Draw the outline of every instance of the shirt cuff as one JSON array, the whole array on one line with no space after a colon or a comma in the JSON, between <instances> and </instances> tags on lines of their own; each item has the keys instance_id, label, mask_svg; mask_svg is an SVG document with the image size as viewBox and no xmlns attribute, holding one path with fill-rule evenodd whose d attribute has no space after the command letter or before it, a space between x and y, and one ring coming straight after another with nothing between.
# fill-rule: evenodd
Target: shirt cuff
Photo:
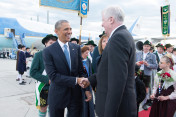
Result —
<instances>
[{"instance_id":1,"label":"shirt cuff","mask_svg":"<svg viewBox=\"0 0 176 117\"><path fill-rule=\"evenodd\" d=\"M75 85L77 85L77 76L76 79Z\"/></svg>"}]
</instances>

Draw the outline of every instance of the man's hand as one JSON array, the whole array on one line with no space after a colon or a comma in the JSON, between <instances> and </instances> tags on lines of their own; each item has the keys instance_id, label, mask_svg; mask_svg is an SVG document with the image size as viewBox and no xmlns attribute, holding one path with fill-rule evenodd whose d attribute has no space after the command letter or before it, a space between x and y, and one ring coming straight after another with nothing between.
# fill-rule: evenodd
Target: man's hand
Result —
<instances>
[{"instance_id":1,"label":"man's hand","mask_svg":"<svg viewBox=\"0 0 176 117\"><path fill-rule=\"evenodd\" d=\"M148 61L145 61L143 62L145 66L149 66L150 65L146 62Z\"/></svg>"},{"instance_id":2,"label":"man's hand","mask_svg":"<svg viewBox=\"0 0 176 117\"><path fill-rule=\"evenodd\" d=\"M92 95L90 91L85 91L85 96L86 94L87 99L85 99L86 102L90 101L92 99Z\"/></svg>"},{"instance_id":3,"label":"man's hand","mask_svg":"<svg viewBox=\"0 0 176 117\"><path fill-rule=\"evenodd\" d=\"M140 61L136 62L137 67L138 66L141 66L143 63Z\"/></svg>"},{"instance_id":4,"label":"man's hand","mask_svg":"<svg viewBox=\"0 0 176 117\"><path fill-rule=\"evenodd\" d=\"M77 83L83 88L87 88L90 84L90 83L87 78L81 77L83 78L77 78Z\"/></svg>"},{"instance_id":5,"label":"man's hand","mask_svg":"<svg viewBox=\"0 0 176 117\"><path fill-rule=\"evenodd\" d=\"M49 80L49 84L51 84L51 80Z\"/></svg>"}]
</instances>

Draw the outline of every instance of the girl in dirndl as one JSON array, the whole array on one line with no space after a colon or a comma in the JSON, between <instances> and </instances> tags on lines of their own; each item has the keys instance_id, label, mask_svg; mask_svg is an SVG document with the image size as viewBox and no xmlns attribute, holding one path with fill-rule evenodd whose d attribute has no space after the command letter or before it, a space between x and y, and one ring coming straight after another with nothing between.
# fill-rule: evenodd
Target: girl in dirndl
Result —
<instances>
[{"instance_id":1,"label":"girl in dirndl","mask_svg":"<svg viewBox=\"0 0 176 117\"><path fill-rule=\"evenodd\" d=\"M153 92L151 96L150 97L153 101L152 108L151 106L150 116L148 117L173 117L176 110L176 72L173 71L172 68L174 64L172 57L170 55L166 55L162 57L159 64L160 69L163 69L157 73L155 77L154 82Z\"/></svg>"}]
</instances>

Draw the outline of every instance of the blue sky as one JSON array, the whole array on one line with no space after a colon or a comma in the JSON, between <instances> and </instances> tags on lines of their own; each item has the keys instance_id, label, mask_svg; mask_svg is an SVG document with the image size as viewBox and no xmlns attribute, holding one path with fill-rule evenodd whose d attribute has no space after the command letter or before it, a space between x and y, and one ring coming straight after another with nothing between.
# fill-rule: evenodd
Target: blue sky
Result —
<instances>
[{"instance_id":1,"label":"blue sky","mask_svg":"<svg viewBox=\"0 0 176 117\"><path fill-rule=\"evenodd\" d=\"M103 29L101 26L101 11L106 7L112 5L119 5L124 10L125 14L126 15L124 24L129 28L136 19L140 16L141 16L140 27L140 34L145 35L153 36L154 35L160 35L161 37L160 15L160 6L163 5L165 0L90 0L90 10L87 18L83 19L83 29L94 31L102 31ZM45 23L46 23L46 13L48 9L50 13L50 24L54 25L57 20L64 19L70 21L72 27L75 28L79 29L80 18L77 16L77 12L73 12L62 10L54 9L43 7L39 7L39 0L0 0L0 12L1 16L8 17L14 17L26 19L30 20L31 18L36 21L37 19L37 15L39 15L39 21ZM169 1L171 5L171 35L172 35L176 34L176 1L174 0L169 0Z\"/></svg>"}]
</instances>

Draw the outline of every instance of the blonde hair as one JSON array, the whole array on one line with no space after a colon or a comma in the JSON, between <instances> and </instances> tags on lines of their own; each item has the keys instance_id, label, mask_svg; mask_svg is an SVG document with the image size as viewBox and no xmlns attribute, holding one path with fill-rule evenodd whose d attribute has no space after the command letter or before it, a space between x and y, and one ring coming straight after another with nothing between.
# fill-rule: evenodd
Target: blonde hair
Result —
<instances>
[{"instance_id":1,"label":"blonde hair","mask_svg":"<svg viewBox=\"0 0 176 117\"><path fill-rule=\"evenodd\" d=\"M101 55L103 50L102 46L102 42L105 37L108 37L105 33L101 38L98 45L98 50L100 55Z\"/></svg>"},{"instance_id":2,"label":"blonde hair","mask_svg":"<svg viewBox=\"0 0 176 117\"><path fill-rule=\"evenodd\" d=\"M174 65L174 63L171 53L170 55L169 53L165 55L161 58L164 58L166 61L166 63L170 63L170 67L171 69Z\"/></svg>"}]
</instances>

